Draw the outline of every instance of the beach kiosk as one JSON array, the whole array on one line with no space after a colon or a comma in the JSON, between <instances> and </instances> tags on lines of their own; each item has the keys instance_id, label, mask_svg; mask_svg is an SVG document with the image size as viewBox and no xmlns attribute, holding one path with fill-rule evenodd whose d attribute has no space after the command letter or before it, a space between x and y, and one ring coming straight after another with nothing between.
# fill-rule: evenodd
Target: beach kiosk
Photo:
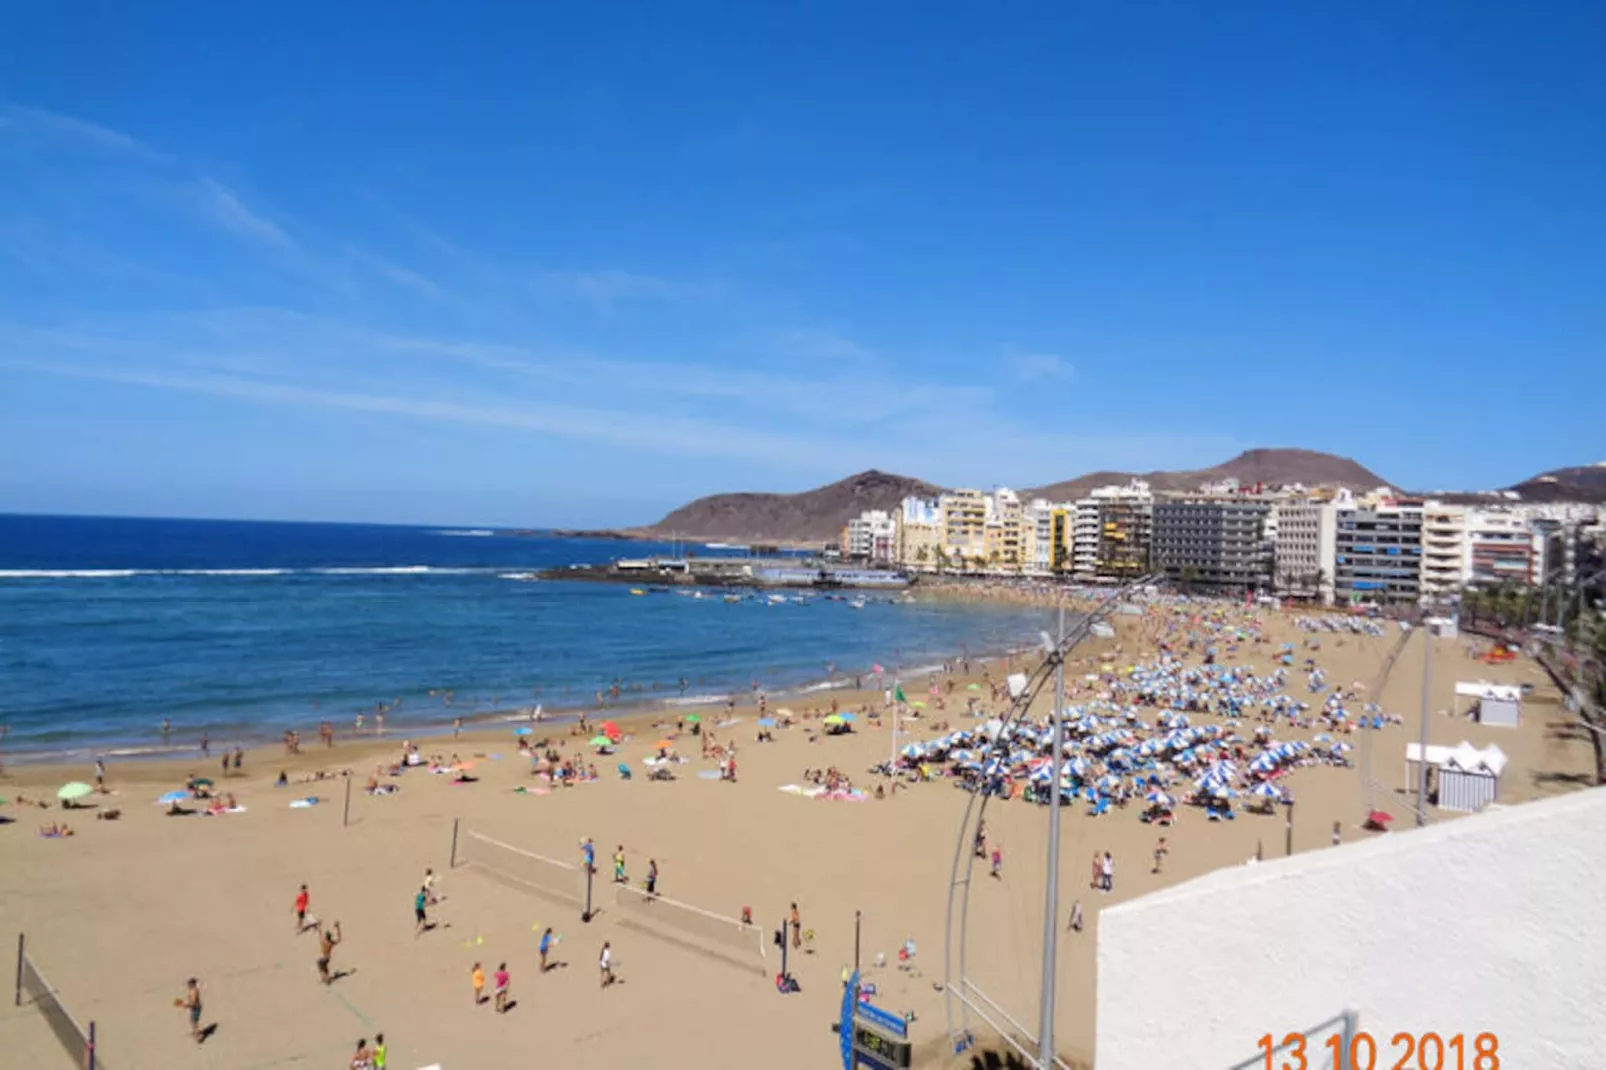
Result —
<instances>
[{"instance_id":1,"label":"beach kiosk","mask_svg":"<svg viewBox=\"0 0 1606 1070\"><path fill-rule=\"evenodd\" d=\"M1499 780L1508 759L1496 744L1480 750L1464 742L1448 755L1439 770L1438 806L1443 809L1464 812L1474 812L1497 800Z\"/></svg>"},{"instance_id":2,"label":"beach kiosk","mask_svg":"<svg viewBox=\"0 0 1606 1070\"><path fill-rule=\"evenodd\" d=\"M1521 688L1515 685L1502 685L1485 682L1457 682L1456 689L1457 698L1471 698L1477 701L1477 717L1481 724L1505 727L1517 727L1520 718Z\"/></svg>"},{"instance_id":3,"label":"beach kiosk","mask_svg":"<svg viewBox=\"0 0 1606 1070\"><path fill-rule=\"evenodd\" d=\"M1498 746L1492 745L1481 750L1463 740L1458 746L1428 745L1425 758L1431 769L1438 808L1461 812L1475 812L1497 800L1499 780L1509 759ZM1417 743L1406 743L1406 784L1416 783L1416 763L1423 761L1423 748Z\"/></svg>"}]
</instances>

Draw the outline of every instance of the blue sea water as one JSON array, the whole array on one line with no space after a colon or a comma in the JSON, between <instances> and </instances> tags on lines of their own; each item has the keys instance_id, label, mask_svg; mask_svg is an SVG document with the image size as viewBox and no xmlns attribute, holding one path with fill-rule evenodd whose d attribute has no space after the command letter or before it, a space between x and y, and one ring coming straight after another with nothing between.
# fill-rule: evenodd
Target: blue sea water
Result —
<instances>
[{"instance_id":1,"label":"blue sea water","mask_svg":"<svg viewBox=\"0 0 1606 1070\"><path fill-rule=\"evenodd\" d=\"M160 753L159 724L171 720L173 746L191 747L204 730L218 746L274 739L290 726L309 734L325 717L344 727L380 702L401 701L387 716L387 729L422 727L541 703L550 711L596 708L596 694L620 679L623 702L680 702L683 677L690 702L748 691L753 681L773 693L868 671L873 663L909 670L963 651L994 651L1032 642L1048 615L1029 608L944 601L873 601L861 610L819 597L805 604L770 605L656 592L642 598L617 585L513 579L517 573L668 549L631 543L394 526L0 515L0 717L7 756L77 756L90 753Z\"/></svg>"}]
</instances>

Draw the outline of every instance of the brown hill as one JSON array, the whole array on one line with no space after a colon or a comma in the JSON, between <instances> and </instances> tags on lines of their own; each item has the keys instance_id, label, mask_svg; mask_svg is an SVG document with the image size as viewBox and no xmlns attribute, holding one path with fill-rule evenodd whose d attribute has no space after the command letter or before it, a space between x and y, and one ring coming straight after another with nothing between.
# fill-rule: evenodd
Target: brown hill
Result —
<instances>
[{"instance_id":1,"label":"brown hill","mask_svg":"<svg viewBox=\"0 0 1606 1070\"><path fill-rule=\"evenodd\" d=\"M1535 476L1508 489L1517 493L1524 501L1553 502L1606 503L1606 461L1597 464L1556 469Z\"/></svg>"},{"instance_id":2,"label":"brown hill","mask_svg":"<svg viewBox=\"0 0 1606 1070\"><path fill-rule=\"evenodd\" d=\"M906 496L936 496L942 489L916 479L870 470L828 485L796 494L756 493L729 493L700 498L671 512L657 523L640 532L645 535L746 542L815 542L834 541L850 518L869 509L895 510Z\"/></svg>"},{"instance_id":3,"label":"brown hill","mask_svg":"<svg viewBox=\"0 0 1606 1070\"><path fill-rule=\"evenodd\" d=\"M1082 496L1095 487L1121 483L1134 478L1143 478L1156 491L1178 492L1192 490L1202 483L1234 478L1243 483L1261 482L1270 485L1341 486L1362 490L1388 485L1386 480L1351 459L1316 451L1287 448L1266 448L1248 450L1221 464L1205 469L1189 471L1160 471L1144 473L1099 472L1021 492L1024 498L1040 497L1053 501L1070 501Z\"/></svg>"}]
</instances>

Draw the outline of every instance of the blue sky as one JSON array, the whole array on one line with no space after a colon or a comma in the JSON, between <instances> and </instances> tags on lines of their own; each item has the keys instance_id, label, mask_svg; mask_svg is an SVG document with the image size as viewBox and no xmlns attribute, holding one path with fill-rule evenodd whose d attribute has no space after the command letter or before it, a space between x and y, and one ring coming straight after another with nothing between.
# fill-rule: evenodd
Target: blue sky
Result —
<instances>
[{"instance_id":1,"label":"blue sky","mask_svg":"<svg viewBox=\"0 0 1606 1070\"><path fill-rule=\"evenodd\" d=\"M391 3L18 5L0 38L0 510L562 525L646 522L688 497L723 489L804 489L873 465L949 484L1030 485L1095 470L1203 467L1253 445L1296 445L1345 453L1411 488L1497 485L1606 455L1606 9L1599 4L921 3L475 5Z\"/></svg>"}]
</instances>

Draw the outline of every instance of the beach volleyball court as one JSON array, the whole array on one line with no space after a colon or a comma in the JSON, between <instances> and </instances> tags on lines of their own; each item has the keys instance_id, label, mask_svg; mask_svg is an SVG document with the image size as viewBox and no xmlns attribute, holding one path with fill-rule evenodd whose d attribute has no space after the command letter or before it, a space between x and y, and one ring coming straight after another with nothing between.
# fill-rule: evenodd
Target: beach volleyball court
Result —
<instances>
[{"instance_id":1,"label":"beach volleyball court","mask_svg":"<svg viewBox=\"0 0 1606 1070\"><path fill-rule=\"evenodd\" d=\"M643 889L620 883L615 885L614 908L617 922L652 936L716 957L767 976L766 931L761 927L657 895L650 895Z\"/></svg>"},{"instance_id":2,"label":"beach volleyball court","mask_svg":"<svg viewBox=\"0 0 1606 1070\"><path fill-rule=\"evenodd\" d=\"M472 868L491 877L583 911L586 905L586 876L579 865L556 860L471 830L464 830L456 843L455 865Z\"/></svg>"}]
</instances>

